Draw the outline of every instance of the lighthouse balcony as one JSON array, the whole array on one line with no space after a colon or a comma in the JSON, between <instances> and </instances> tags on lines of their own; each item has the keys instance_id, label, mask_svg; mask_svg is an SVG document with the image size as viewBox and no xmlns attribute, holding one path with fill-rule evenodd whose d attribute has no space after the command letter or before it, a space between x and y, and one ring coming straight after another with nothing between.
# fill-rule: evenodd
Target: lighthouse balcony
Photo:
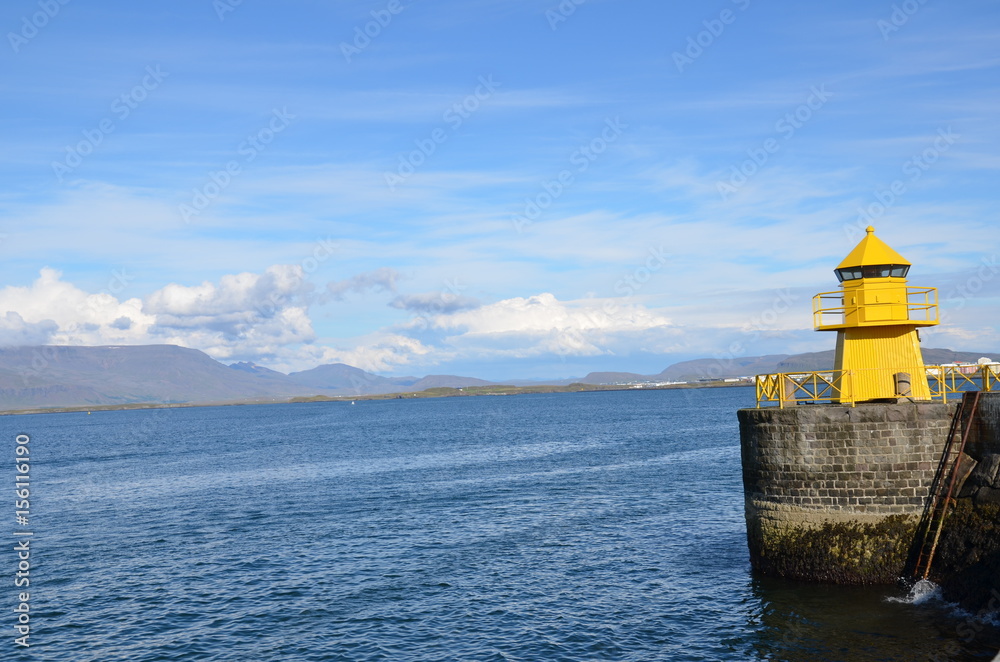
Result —
<instances>
[{"instance_id":1,"label":"lighthouse balcony","mask_svg":"<svg viewBox=\"0 0 1000 662\"><path fill-rule=\"evenodd\" d=\"M939 323L937 288L905 287L901 286L889 289L848 291L842 290L817 294L813 299L814 328L821 331L873 326L905 325L914 326L932 326Z\"/></svg>"}]
</instances>

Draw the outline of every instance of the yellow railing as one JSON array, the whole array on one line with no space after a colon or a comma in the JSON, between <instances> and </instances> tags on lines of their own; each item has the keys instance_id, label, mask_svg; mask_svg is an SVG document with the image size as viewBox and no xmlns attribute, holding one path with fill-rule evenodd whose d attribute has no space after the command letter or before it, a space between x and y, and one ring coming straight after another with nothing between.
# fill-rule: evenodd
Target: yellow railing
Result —
<instances>
[{"instance_id":1,"label":"yellow railing","mask_svg":"<svg viewBox=\"0 0 1000 662\"><path fill-rule=\"evenodd\" d=\"M813 299L814 328L835 327L844 324L846 317L861 308L872 309L895 307L906 308L906 321L924 324L936 323L938 319L938 296L936 288L906 287L907 299L905 303L901 302L896 303L890 302L846 305L844 299L844 290L816 294ZM832 320L826 316L833 316ZM891 315L885 319L890 320Z\"/></svg>"},{"instance_id":2,"label":"yellow railing","mask_svg":"<svg viewBox=\"0 0 1000 662\"><path fill-rule=\"evenodd\" d=\"M990 364L983 366L982 383L982 390L987 392L992 391L1000 391L1000 365L996 364Z\"/></svg>"},{"instance_id":3,"label":"yellow railing","mask_svg":"<svg viewBox=\"0 0 1000 662\"><path fill-rule=\"evenodd\" d=\"M776 405L782 407L805 403L826 403L855 404L851 386L852 378L866 372L862 370L822 371L757 375L755 379L757 407ZM1000 391L1000 363L953 366L924 366L932 399L947 402L948 396L969 390ZM896 369L892 372L919 373L920 367Z\"/></svg>"},{"instance_id":4,"label":"yellow railing","mask_svg":"<svg viewBox=\"0 0 1000 662\"><path fill-rule=\"evenodd\" d=\"M762 375L756 377L757 404L759 408L764 402L776 403L783 407L787 404L803 402L838 401L842 399L841 394L849 391L844 382L845 375L849 380L848 371L818 371L802 373L785 373Z\"/></svg>"},{"instance_id":5,"label":"yellow railing","mask_svg":"<svg viewBox=\"0 0 1000 662\"><path fill-rule=\"evenodd\" d=\"M912 321L938 322L938 292L937 288L929 288L907 287L907 295L908 317Z\"/></svg>"}]
</instances>

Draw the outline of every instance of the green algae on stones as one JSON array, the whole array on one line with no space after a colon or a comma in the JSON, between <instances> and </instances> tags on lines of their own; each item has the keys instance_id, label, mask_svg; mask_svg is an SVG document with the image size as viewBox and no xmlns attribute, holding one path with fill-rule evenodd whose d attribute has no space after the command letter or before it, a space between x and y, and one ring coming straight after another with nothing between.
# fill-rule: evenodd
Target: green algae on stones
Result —
<instances>
[{"instance_id":1,"label":"green algae on stones","mask_svg":"<svg viewBox=\"0 0 1000 662\"><path fill-rule=\"evenodd\" d=\"M826 522L818 526L763 526L752 533L761 537L757 545L751 544L752 563L755 569L769 575L793 579L848 584L893 584L902 575L918 520L911 515L891 515L874 522ZM762 551L758 554L752 553L755 548Z\"/></svg>"}]
</instances>

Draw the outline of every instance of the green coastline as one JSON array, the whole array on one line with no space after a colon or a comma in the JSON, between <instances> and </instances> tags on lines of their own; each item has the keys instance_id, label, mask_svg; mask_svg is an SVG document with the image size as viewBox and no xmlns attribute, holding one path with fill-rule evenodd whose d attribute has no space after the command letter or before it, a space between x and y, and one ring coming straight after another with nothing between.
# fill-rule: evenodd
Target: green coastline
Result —
<instances>
[{"instance_id":1,"label":"green coastline","mask_svg":"<svg viewBox=\"0 0 1000 662\"><path fill-rule=\"evenodd\" d=\"M372 395L342 396L300 396L283 399L269 398L265 399L222 402L134 403L25 408L0 411L0 415L23 415L32 414L96 412L149 409L163 409L216 406L241 406L265 404L297 404L323 402L337 402L346 403L368 400L388 400L478 396L508 396L539 393L569 393L611 391L633 391L710 388L753 387L751 383L715 381L649 386L623 385L596 385L580 383L565 385L537 385L529 386L495 385L466 387L462 388L438 387L416 392L404 392Z\"/></svg>"}]
</instances>

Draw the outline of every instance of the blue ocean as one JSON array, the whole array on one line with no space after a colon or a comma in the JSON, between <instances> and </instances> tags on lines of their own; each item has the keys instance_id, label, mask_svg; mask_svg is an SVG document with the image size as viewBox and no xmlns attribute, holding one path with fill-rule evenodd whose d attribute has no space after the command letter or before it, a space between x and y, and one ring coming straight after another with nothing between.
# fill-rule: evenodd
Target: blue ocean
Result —
<instances>
[{"instance_id":1,"label":"blue ocean","mask_svg":"<svg viewBox=\"0 0 1000 662\"><path fill-rule=\"evenodd\" d=\"M1000 645L997 628L931 597L916 597L897 587L840 587L783 582L752 575L746 545L736 408L753 406L753 389L729 388L397 400L87 412L0 417L10 454L18 434L31 436L30 648L14 645L18 587L5 580L2 659L69 661L471 660L494 661L715 660L838 661L992 660ZM13 535L0 566L12 578L18 565ZM16 527L11 499L9 535L27 527Z\"/></svg>"}]
</instances>

